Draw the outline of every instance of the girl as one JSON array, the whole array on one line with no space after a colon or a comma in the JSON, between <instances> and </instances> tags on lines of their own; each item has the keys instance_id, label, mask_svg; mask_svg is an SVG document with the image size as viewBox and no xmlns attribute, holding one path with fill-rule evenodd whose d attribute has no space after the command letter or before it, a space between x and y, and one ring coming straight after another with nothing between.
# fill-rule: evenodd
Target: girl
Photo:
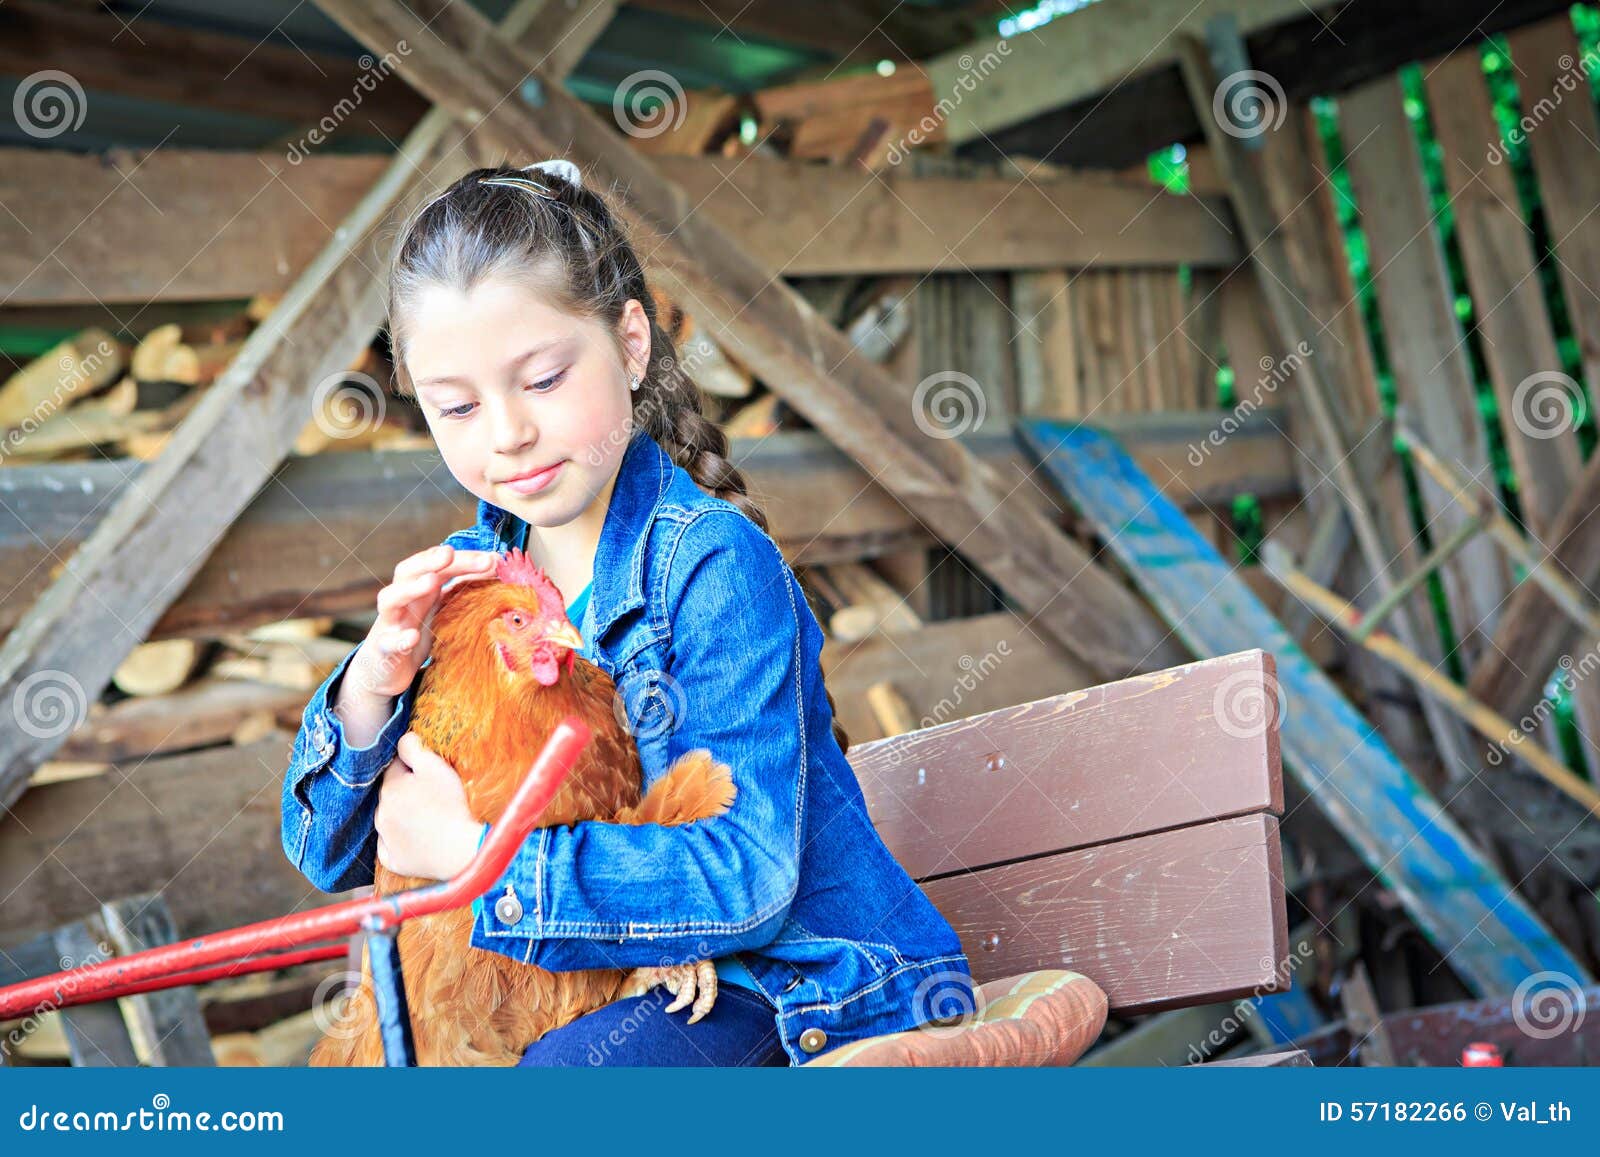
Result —
<instances>
[{"instance_id":1,"label":"girl","mask_svg":"<svg viewBox=\"0 0 1600 1157\"><path fill-rule=\"evenodd\" d=\"M797 1064L853 1040L916 1027L952 1005L972 1007L971 972L954 931L889 853L868 816L819 667L822 633L747 488L659 324L638 256L604 198L583 187L576 165L559 161L472 171L419 212L403 235L392 267L387 310L399 390L420 405L450 473L479 500L476 525L401 563L380 595L373 628L309 701L283 792L283 843L290 860L325 892L372 883L374 857L398 873L443 880L469 863L487 826L473 820L447 752L429 752L405 726L430 643L429 619L445 585L489 575L498 552L519 544L570 598L569 615L585 641L583 655L614 677L649 787L682 752L703 746L732 768L738 795L726 815L677 827L585 823L536 831L479 905L470 944L550 970L668 966L713 958L721 981L712 1011L696 1023L666 1010L658 989L587 1014L531 1044L523 1064Z\"/></svg>"}]
</instances>

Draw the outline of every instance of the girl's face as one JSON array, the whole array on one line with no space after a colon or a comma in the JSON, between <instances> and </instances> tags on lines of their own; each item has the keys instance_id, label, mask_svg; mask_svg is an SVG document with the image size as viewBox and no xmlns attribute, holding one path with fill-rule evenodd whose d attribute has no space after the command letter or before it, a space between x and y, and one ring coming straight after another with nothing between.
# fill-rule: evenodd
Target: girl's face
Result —
<instances>
[{"instance_id":1,"label":"girl's face","mask_svg":"<svg viewBox=\"0 0 1600 1157\"><path fill-rule=\"evenodd\" d=\"M649 354L649 322L637 300L627 302L619 331L628 354L625 364L603 325L553 308L527 288L491 279L467 294L436 286L421 300L404 354L425 419L453 476L470 492L538 527L562 526L581 515L610 486L633 429L629 376L643 373Z\"/></svg>"}]
</instances>

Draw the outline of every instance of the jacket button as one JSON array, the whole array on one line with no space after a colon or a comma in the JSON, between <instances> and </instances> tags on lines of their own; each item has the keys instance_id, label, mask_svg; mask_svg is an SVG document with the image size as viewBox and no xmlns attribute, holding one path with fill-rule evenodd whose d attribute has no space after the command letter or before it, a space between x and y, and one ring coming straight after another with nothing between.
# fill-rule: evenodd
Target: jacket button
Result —
<instances>
[{"instance_id":1,"label":"jacket button","mask_svg":"<svg viewBox=\"0 0 1600 1157\"><path fill-rule=\"evenodd\" d=\"M523 912L522 905L516 896L511 885L507 885L505 894L496 901L494 910L497 917L503 924L516 924L523 918Z\"/></svg>"},{"instance_id":2,"label":"jacket button","mask_svg":"<svg viewBox=\"0 0 1600 1157\"><path fill-rule=\"evenodd\" d=\"M826 1043L827 1039L826 1033L819 1028L812 1027L806 1030L800 1035L798 1042L800 1048L807 1053L816 1053L822 1049Z\"/></svg>"}]
</instances>

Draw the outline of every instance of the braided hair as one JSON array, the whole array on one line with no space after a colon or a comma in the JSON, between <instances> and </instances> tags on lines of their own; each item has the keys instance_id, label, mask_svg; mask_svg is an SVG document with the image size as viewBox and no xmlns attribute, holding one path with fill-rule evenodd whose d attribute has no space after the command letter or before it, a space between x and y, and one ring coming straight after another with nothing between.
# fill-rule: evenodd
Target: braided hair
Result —
<instances>
[{"instance_id":1,"label":"braided hair","mask_svg":"<svg viewBox=\"0 0 1600 1157\"><path fill-rule=\"evenodd\" d=\"M398 391L411 400L416 392L404 363L405 323L428 288L444 285L466 293L487 280L504 280L527 287L557 309L600 324L622 348L620 324L627 301L638 300L650 324L650 352L641 387L632 393L632 417L705 492L729 502L770 536L767 515L751 497L743 473L728 459L728 440L722 428L703 414L700 392L683 367L671 337L657 319L657 302L627 231L602 194L583 185L571 162L555 161L522 169L504 165L471 170L415 212L403 230L391 258L386 307ZM849 737L839 720L831 692L823 685L840 751L848 750Z\"/></svg>"}]
</instances>

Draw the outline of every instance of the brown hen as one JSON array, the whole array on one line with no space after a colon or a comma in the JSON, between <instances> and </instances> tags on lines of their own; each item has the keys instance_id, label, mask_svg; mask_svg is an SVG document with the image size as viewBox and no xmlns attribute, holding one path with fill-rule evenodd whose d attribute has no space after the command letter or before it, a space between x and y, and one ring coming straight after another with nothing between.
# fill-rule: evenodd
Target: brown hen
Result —
<instances>
[{"instance_id":1,"label":"brown hen","mask_svg":"<svg viewBox=\"0 0 1600 1157\"><path fill-rule=\"evenodd\" d=\"M539 822L545 827L591 820L632 824L680 824L725 813L735 793L729 770L703 748L683 754L643 799L641 764L632 737L618 721L611 676L575 653L583 643L554 584L515 547L499 563L495 580L458 584L445 593L433 619L432 662L424 669L410 724L429 748L447 759L461 776L473 816L485 821L498 820L555 724L569 713L581 717L594 737ZM618 998L663 983L677 996L673 1010L693 1000L692 1021L707 1012L716 993L716 973L709 961L674 967L551 972L469 944L473 911L461 907L402 924L398 941L418 1065L514 1066L528 1045L553 1029ZM383 1064L369 961L364 956L361 981L334 1024L310 1055L312 1066ZM434 881L395 875L380 863L375 867L375 895L388 895Z\"/></svg>"}]
</instances>

